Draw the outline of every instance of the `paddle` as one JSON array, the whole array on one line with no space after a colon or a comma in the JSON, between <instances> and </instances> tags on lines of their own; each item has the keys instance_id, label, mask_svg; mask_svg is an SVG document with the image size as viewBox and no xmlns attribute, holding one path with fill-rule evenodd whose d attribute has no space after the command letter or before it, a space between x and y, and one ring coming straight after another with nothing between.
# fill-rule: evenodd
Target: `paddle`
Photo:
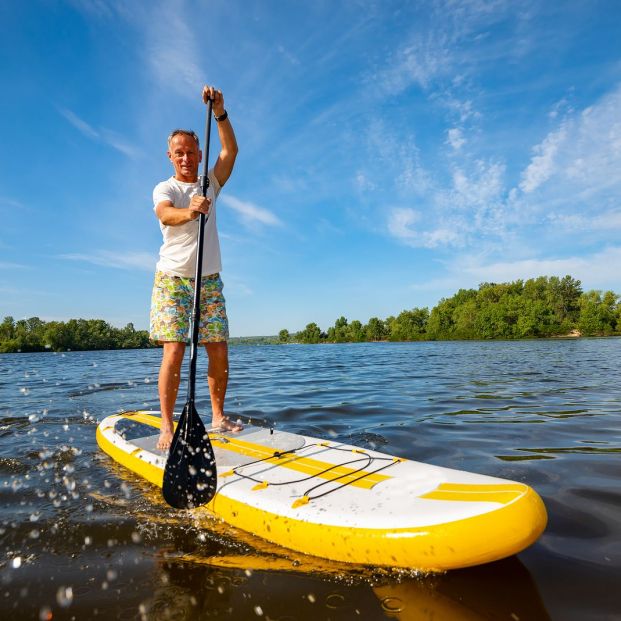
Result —
<instances>
[{"instance_id":1,"label":"paddle","mask_svg":"<svg viewBox=\"0 0 621 621\"><path fill-rule=\"evenodd\" d=\"M208 216L200 212L197 239L197 253L193 308L191 319L191 342L187 400L173 437L169 454L165 467L162 492L167 503L176 508L192 508L209 502L215 494L217 486L217 475L215 457L206 429L195 407L195 392L196 366L200 317L200 296L205 225ZM209 185L208 167L212 109L212 100L208 99L205 151L205 157L203 161L203 173L200 177L200 191L202 196L206 196Z\"/></svg>"}]
</instances>

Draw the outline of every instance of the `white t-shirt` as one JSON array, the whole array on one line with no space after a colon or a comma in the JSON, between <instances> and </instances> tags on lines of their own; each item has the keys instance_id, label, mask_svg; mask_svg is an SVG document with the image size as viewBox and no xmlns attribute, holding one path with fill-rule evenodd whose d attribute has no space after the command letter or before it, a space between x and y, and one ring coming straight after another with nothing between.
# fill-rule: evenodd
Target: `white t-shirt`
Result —
<instances>
[{"instance_id":1,"label":"white t-shirt","mask_svg":"<svg viewBox=\"0 0 621 621\"><path fill-rule=\"evenodd\" d=\"M196 266L197 238L199 218L177 226L165 225L160 221L160 226L163 237L163 244L160 249L159 260L155 269L169 275L195 278ZM220 191L220 186L212 170L208 171L209 185L207 195L212 201L209 215L205 227L202 268L202 276L218 273L222 270L220 249L216 223L216 198ZM185 208L189 207L192 196L199 194L200 182L190 183L179 181L174 176L156 185L153 194L154 209L160 202L169 201L177 208Z\"/></svg>"}]
</instances>

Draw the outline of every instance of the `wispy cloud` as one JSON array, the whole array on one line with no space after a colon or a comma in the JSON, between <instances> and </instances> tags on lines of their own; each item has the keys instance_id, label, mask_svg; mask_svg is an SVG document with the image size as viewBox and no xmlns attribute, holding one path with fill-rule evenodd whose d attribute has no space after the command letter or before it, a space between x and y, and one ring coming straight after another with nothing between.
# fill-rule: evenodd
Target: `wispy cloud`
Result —
<instances>
[{"instance_id":1,"label":"wispy cloud","mask_svg":"<svg viewBox=\"0 0 621 621\"><path fill-rule=\"evenodd\" d=\"M426 183L419 184L419 194L402 195L401 205L386 210L387 232L400 242L413 246L434 248L446 246L466 247L470 244L480 244L483 238L502 242L507 235L520 236L527 242L532 236L532 227L536 222L538 234L558 235L560 231L579 233L587 231L604 233L621 227L621 125L618 112L621 108L621 84L583 111L567 112L533 150L531 159L520 174L517 186L513 187L507 183L506 163L501 160L471 159L473 155L464 152L465 138L460 128L447 129L448 182L442 179L437 169L432 172L417 164L419 175ZM413 164L397 152L393 160L404 171Z\"/></svg>"},{"instance_id":2,"label":"wispy cloud","mask_svg":"<svg viewBox=\"0 0 621 621\"><path fill-rule=\"evenodd\" d=\"M97 141L100 137L99 132L94 129L93 127L70 110L64 108L60 108L59 111L65 118L67 120L86 137Z\"/></svg>"},{"instance_id":3,"label":"wispy cloud","mask_svg":"<svg viewBox=\"0 0 621 621\"><path fill-rule=\"evenodd\" d=\"M220 199L221 202L238 213L245 224L250 225L260 224L270 226L283 226L282 221L272 212L253 203L248 201L243 201L231 195L223 195Z\"/></svg>"},{"instance_id":4,"label":"wispy cloud","mask_svg":"<svg viewBox=\"0 0 621 621\"><path fill-rule=\"evenodd\" d=\"M395 208L389 213L387 226L389 233L396 238L406 244L416 247L435 248L441 246L461 246L464 240L459 231L459 227L453 223L448 226L439 226L435 228L429 228L417 227L417 223L421 218L420 213L410 208Z\"/></svg>"},{"instance_id":5,"label":"wispy cloud","mask_svg":"<svg viewBox=\"0 0 621 621\"><path fill-rule=\"evenodd\" d=\"M464 138L462 129L458 128L450 128L447 132L447 142L451 147L455 151L460 151L466 142L466 139Z\"/></svg>"},{"instance_id":6,"label":"wispy cloud","mask_svg":"<svg viewBox=\"0 0 621 621\"><path fill-rule=\"evenodd\" d=\"M553 176L556 171L559 152L567 138L568 133L566 127L561 126L560 128L549 134L541 144L537 145L534 149L535 154L530 163L523 173L519 188L525 193L531 193Z\"/></svg>"},{"instance_id":7,"label":"wispy cloud","mask_svg":"<svg viewBox=\"0 0 621 621\"><path fill-rule=\"evenodd\" d=\"M481 282L505 282L520 279L534 278L543 275L551 275L563 276L569 274L585 283L588 288L607 288L613 286L614 281L618 282L616 275L621 271L621 247L613 246L596 253L579 256L571 256L563 258L530 259L511 262L507 261L481 263L475 258L469 261L467 257L460 257L459 261L454 264L454 271L469 275L472 281Z\"/></svg>"},{"instance_id":8,"label":"wispy cloud","mask_svg":"<svg viewBox=\"0 0 621 621\"><path fill-rule=\"evenodd\" d=\"M184 19L182 15L188 12L179 8L176 3L162 3L154 7L149 6L148 15L137 16L133 19L145 38L145 61L156 81L168 91L173 90L179 95L194 98L200 93L200 89L205 80L205 71L194 59L201 58L200 50L192 27Z\"/></svg>"},{"instance_id":9,"label":"wispy cloud","mask_svg":"<svg viewBox=\"0 0 621 621\"><path fill-rule=\"evenodd\" d=\"M17 200L4 196L0 196L0 207L7 207L11 208L22 209L26 206L21 202Z\"/></svg>"},{"instance_id":10,"label":"wispy cloud","mask_svg":"<svg viewBox=\"0 0 621 621\"><path fill-rule=\"evenodd\" d=\"M58 256L62 259L92 264L105 267L132 270L136 269L150 272L154 270L156 262L156 256L146 252L115 251L99 250L89 254L79 253L67 253Z\"/></svg>"},{"instance_id":11,"label":"wispy cloud","mask_svg":"<svg viewBox=\"0 0 621 621\"><path fill-rule=\"evenodd\" d=\"M65 108L59 108L60 114L86 138L103 143L113 148L131 159L136 159L142 156L142 151L127 141L121 134L105 128L96 129L72 111Z\"/></svg>"},{"instance_id":12,"label":"wispy cloud","mask_svg":"<svg viewBox=\"0 0 621 621\"><path fill-rule=\"evenodd\" d=\"M387 59L386 67L374 76L374 80L385 94L398 95L415 83L426 90L434 79L448 75L452 62L451 54L448 47L448 40L433 30L424 35L419 34L413 40L396 51L392 56Z\"/></svg>"},{"instance_id":13,"label":"wispy cloud","mask_svg":"<svg viewBox=\"0 0 621 621\"><path fill-rule=\"evenodd\" d=\"M31 269L31 266L26 265L13 262L10 262L0 261L0 270L29 269Z\"/></svg>"},{"instance_id":14,"label":"wispy cloud","mask_svg":"<svg viewBox=\"0 0 621 621\"><path fill-rule=\"evenodd\" d=\"M520 188L525 194L530 194L539 189L543 192L562 193L574 204L576 197L594 196L600 192L614 190L618 198L618 191L621 187L621 120L618 113L621 108L621 85L617 85L615 89L579 113L566 117L559 126L548 134L540 144L534 147L534 154L522 177Z\"/></svg>"}]
</instances>

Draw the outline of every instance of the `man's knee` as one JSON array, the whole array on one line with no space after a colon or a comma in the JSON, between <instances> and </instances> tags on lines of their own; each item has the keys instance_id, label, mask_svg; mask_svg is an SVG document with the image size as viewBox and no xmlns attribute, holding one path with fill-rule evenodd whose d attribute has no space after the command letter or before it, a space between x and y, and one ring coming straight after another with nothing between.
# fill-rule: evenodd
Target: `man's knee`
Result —
<instances>
[{"instance_id":1,"label":"man's knee","mask_svg":"<svg viewBox=\"0 0 621 621\"><path fill-rule=\"evenodd\" d=\"M163 353L162 366L178 367L182 363L185 351L185 343L181 342L165 342L163 345Z\"/></svg>"},{"instance_id":2,"label":"man's knee","mask_svg":"<svg viewBox=\"0 0 621 621\"><path fill-rule=\"evenodd\" d=\"M209 360L210 366L216 365L219 368L226 369L228 365L228 344L225 342L218 342L216 343L208 343L205 345Z\"/></svg>"}]
</instances>

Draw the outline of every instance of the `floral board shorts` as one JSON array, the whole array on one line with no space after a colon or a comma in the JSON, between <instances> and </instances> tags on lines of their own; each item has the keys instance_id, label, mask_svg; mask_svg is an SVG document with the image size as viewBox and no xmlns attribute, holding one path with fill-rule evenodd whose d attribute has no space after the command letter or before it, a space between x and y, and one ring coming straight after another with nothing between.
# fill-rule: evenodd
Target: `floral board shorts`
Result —
<instances>
[{"instance_id":1,"label":"floral board shorts","mask_svg":"<svg viewBox=\"0 0 621 621\"><path fill-rule=\"evenodd\" d=\"M189 342L194 290L194 278L172 276L156 271L152 294L150 316L150 339L157 342ZM225 299L222 293L223 284L219 274L212 274L201 279L201 318L199 328L199 343L227 342L228 338L228 322L225 305Z\"/></svg>"}]
</instances>

